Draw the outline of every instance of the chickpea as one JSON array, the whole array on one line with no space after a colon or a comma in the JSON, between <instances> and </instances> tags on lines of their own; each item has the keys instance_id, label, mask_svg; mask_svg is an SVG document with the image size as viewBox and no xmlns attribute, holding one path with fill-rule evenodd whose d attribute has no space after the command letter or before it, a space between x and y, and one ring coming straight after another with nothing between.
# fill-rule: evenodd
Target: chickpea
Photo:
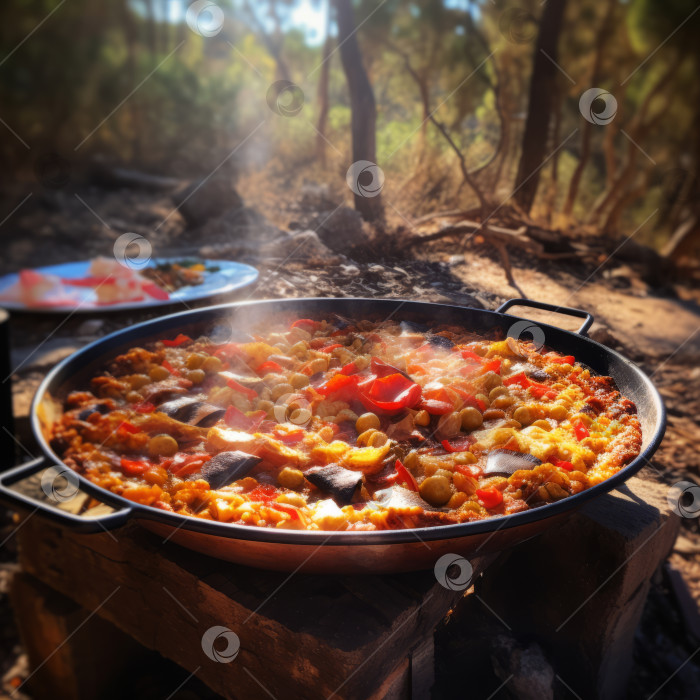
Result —
<instances>
[{"instance_id":1,"label":"chickpea","mask_svg":"<svg viewBox=\"0 0 700 700\"><path fill-rule=\"evenodd\" d=\"M477 458L473 453L469 452L460 452L462 453L457 453L454 457L455 464L463 464L461 465L473 464L477 462Z\"/></svg>"},{"instance_id":2,"label":"chickpea","mask_svg":"<svg viewBox=\"0 0 700 700\"><path fill-rule=\"evenodd\" d=\"M137 391L131 391L126 394L126 400L130 403L138 403L142 401L143 397Z\"/></svg>"},{"instance_id":3,"label":"chickpea","mask_svg":"<svg viewBox=\"0 0 700 700\"><path fill-rule=\"evenodd\" d=\"M293 373L289 379L289 383L296 389L301 389L309 384L309 377L302 373Z\"/></svg>"},{"instance_id":4,"label":"chickpea","mask_svg":"<svg viewBox=\"0 0 700 700\"><path fill-rule=\"evenodd\" d=\"M373 447L380 447L386 444L389 438L386 434L380 431L374 431L367 441L368 446Z\"/></svg>"},{"instance_id":5,"label":"chickpea","mask_svg":"<svg viewBox=\"0 0 700 700\"><path fill-rule=\"evenodd\" d=\"M221 360L217 357L213 356L209 356L204 359L200 368L207 372L218 372L222 370L223 364Z\"/></svg>"},{"instance_id":6,"label":"chickpea","mask_svg":"<svg viewBox=\"0 0 700 700\"><path fill-rule=\"evenodd\" d=\"M414 425L422 426L424 427L430 425L430 414L424 410L419 410L414 417Z\"/></svg>"},{"instance_id":7,"label":"chickpea","mask_svg":"<svg viewBox=\"0 0 700 700\"><path fill-rule=\"evenodd\" d=\"M343 408L338 411L335 422L339 423L346 421L356 424L358 417L355 412L348 408Z\"/></svg>"},{"instance_id":8,"label":"chickpea","mask_svg":"<svg viewBox=\"0 0 700 700\"><path fill-rule=\"evenodd\" d=\"M167 434L160 434L151 438L148 443L148 452L151 457L165 456L166 457L173 456L178 451L179 446L176 440L171 436Z\"/></svg>"},{"instance_id":9,"label":"chickpea","mask_svg":"<svg viewBox=\"0 0 700 700\"><path fill-rule=\"evenodd\" d=\"M198 369L203 365L206 356L200 353L192 353L187 356L186 367L191 370Z\"/></svg>"},{"instance_id":10,"label":"chickpea","mask_svg":"<svg viewBox=\"0 0 700 700\"><path fill-rule=\"evenodd\" d=\"M438 424L438 429L437 431L440 437L444 438L448 438L458 434L461 428L461 422L460 413L453 412L440 417Z\"/></svg>"},{"instance_id":11,"label":"chickpea","mask_svg":"<svg viewBox=\"0 0 700 700\"><path fill-rule=\"evenodd\" d=\"M370 437L377 431L372 428L361 433L358 437L356 442L358 446L366 446L368 443Z\"/></svg>"},{"instance_id":12,"label":"chickpea","mask_svg":"<svg viewBox=\"0 0 700 700\"><path fill-rule=\"evenodd\" d=\"M460 411L459 415L462 428L466 431L473 430L481 426L483 422L483 417L480 411L473 407L466 407Z\"/></svg>"},{"instance_id":13,"label":"chickpea","mask_svg":"<svg viewBox=\"0 0 700 700\"><path fill-rule=\"evenodd\" d=\"M476 393L475 398L483 403L486 407L490 406L490 401L489 397L485 394L477 394Z\"/></svg>"},{"instance_id":14,"label":"chickpea","mask_svg":"<svg viewBox=\"0 0 700 700\"><path fill-rule=\"evenodd\" d=\"M561 421L566 419L568 413L566 408L560 404L555 404L549 411L551 417L557 421Z\"/></svg>"},{"instance_id":15,"label":"chickpea","mask_svg":"<svg viewBox=\"0 0 700 700\"><path fill-rule=\"evenodd\" d=\"M278 483L283 487L295 490L304 485L304 474L299 470L288 467L284 467L279 473L277 477Z\"/></svg>"},{"instance_id":16,"label":"chickpea","mask_svg":"<svg viewBox=\"0 0 700 700\"><path fill-rule=\"evenodd\" d=\"M483 377L484 387L488 389L492 389L502 384L502 380L500 376L496 373L492 371L488 371Z\"/></svg>"},{"instance_id":17,"label":"chickpea","mask_svg":"<svg viewBox=\"0 0 700 700\"><path fill-rule=\"evenodd\" d=\"M534 427L537 427L542 429L546 431L551 431L552 427L550 423L546 420L542 419L534 421L531 425Z\"/></svg>"},{"instance_id":18,"label":"chickpea","mask_svg":"<svg viewBox=\"0 0 700 700\"><path fill-rule=\"evenodd\" d=\"M363 433L368 430L374 428L372 429L378 430L381 426L381 421L377 415L371 412L367 412L358 417L355 427L358 433Z\"/></svg>"},{"instance_id":19,"label":"chickpea","mask_svg":"<svg viewBox=\"0 0 700 700\"><path fill-rule=\"evenodd\" d=\"M154 365L149 371L149 376L152 381L161 381L166 379L170 377L170 372L165 368L159 365Z\"/></svg>"},{"instance_id":20,"label":"chickpea","mask_svg":"<svg viewBox=\"0 0 700 700\"><path fill-rule=\"evenodd\" d=\"M260 399L257 404L257 410L262 410L267 412L274 407L274 403L268 400Z\"/></svg>"},{"instance_id":21,"label":"chickpea","mask_svg":"<svg viewBox=\"0 0 700 700\"><path fill-rule=\"evenodd\" d=\"M496 397L496 398L491 404L491 408L500 409L504 409L510 406L515 403L515 399L511 396L507 394Z\"/></svg>"},{"instance_id":22,"label":"chickpea","mask_svg":"<svg viewBox=\"0 0 700 700\"><path fill-rule=\"evenodd\" d=\"M434 473L435 476L443 476L451 482L453 477L452 472L447 469L443 468L438 468Z\"/></svg>"},{"instance_id":23,"label":"chickpea","mask_svg":"<svg viewBox=\"0 0 700 700\"><path fill-rule=\"evenodd\" d=\"M507 387L503 386L498 386L494 388L489 392L489 401L493 401L500 396L508 393Z\"/></svg>"},{"instance_id":24,"label":"chickpea","mask_svg":"<svg viewBox=\"0 0 700 700\"><path fill-rule=\"evenodd\" d=\"M449 480L444 475L434 475L425 479L419 486L419 491L422 498L430 504L437 507L443 506L448 502L452 495L452 491Z\"/></svg>"},{"instance_id":25,"label":"chickpea","mask_svg":"<svg viewBox=\"0 0 700 700\"><path fill-rule=\"evenodd\" d=\"M134 374L127 378L127 381L132 389L137 390L148 384L152 381L149 375L142 374Z\"/></svg>"},{"instance_id":26,"label":"chickpea","mask_svg":"<svg viewBox=\"0 0 700 700\"><path fill-rule=\"evenodd\" d=\"M278 400L279 398L283 396L294 392L294 387L287 383L283 383L275 385L271 389L271 399L274 401Z\"/></svg>"},{"instance_id":27,"label":"chickpea","mask_svg":"<svg viewBox=\"0 0 700 700\"><path fill-rule=\"evenodd\" d=\"M408 469L416 469L419 465L419 456L416 451L411 451L404 457L403 462L404 466Z\"/></svg>"},{"instance_id":28,"label":"chickpea","mask_svg":"<svg viewBox=\"0 0 700 700\"><path fill-rule=\"evenodd\" d=\"M186 377L195 384L199 384L203 382L206 376L204 370L200 369L194 369L187 372Z\"/></svg>"},{"instance_id":29,"label":"chickpea","mask_svg":"<svg viewBox=\"0 0 700 700\"><path fill-rule=\"evenodd\" d=\"M532 421L532 416L530 411L526 406L521 406L516 408L513 414L513 419L517 421L523 425L529 425Z\"/></svg>"},{"instance_id":30,"label":"chickpea","mask_svg":"<svg viewBox=\"0 0 700 700\"><path fill-rule=\"evenodd\" d=\"M489 408L484 412L483 416L484 420L489 420L501 418L505 418L505 413L502 409L494 408Z\"/></svg>"},{"instance_id":31,"label":"chickpea","mask_svg":"<svg viewBox=\"0 0 700 700\"><path fill-rule=\"evenodd\" d=\"M315 374L319 372L325 372L328 368L328 359L320 358L316 358L310 362L309 367L310 373L311 375Z\"/></svg>"}]
</instances>

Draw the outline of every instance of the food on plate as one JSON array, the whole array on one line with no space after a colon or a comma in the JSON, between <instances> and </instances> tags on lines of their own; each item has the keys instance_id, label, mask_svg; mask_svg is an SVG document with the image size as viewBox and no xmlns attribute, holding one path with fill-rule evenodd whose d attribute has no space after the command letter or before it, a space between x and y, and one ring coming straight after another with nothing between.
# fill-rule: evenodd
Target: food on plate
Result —
<instances>
[{"instance_id":1,"label":"food on plate","mask_svg":"<svg viewBox=\"0 0 700 700\"><path fill-rule=\"evenodd\" d=\"M182 260L177 262L170 262L158 263L154 267L143 269L140 273L170 293L186 286L197 286L204 282L203 272L216 272L220 268L194 260Z\"/></svg>"},{"instance_id":2,"label":"food on plate","mask_svg":"<svg viewBox=\"0 0 700 700\"><path fill-rule=\"evenodd\" d=\"M429 327L411 322L353 320L338 317L268 323L246 341L221 343L180 333L119 356L82 391L72 392L66 399L63 416L52 428L51 445L66 463L94 483L132 501L179 514L239 525L306 530L366 531L440 526L517 513L564 499L611 477L640 453L642 434L634 403L621 395L611 377L597 376L570 356L514 338L488 338L455 325Z\"/></svg>"}]
</instances>

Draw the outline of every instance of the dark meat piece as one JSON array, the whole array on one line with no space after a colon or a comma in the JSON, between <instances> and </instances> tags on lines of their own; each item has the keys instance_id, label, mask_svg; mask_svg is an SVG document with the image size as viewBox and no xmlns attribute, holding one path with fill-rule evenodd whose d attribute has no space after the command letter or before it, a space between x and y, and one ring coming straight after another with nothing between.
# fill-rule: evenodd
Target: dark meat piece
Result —
<instances>
[{"instance_id":1,"label":"dark meat piece","mask_svg":"<svg viewBox=\"0 0 700 700\"><path fill-rule=\"evenodd\" d=\"M320 489L331 493L335 501L340 505L345 505L350 503L356 489L362 478L362 472L348 470L337 464L330 464L324 467L320 466L309 469L305 474L306 479Z\"/></svg>"},{"instance_id":2,"label":"dark meat piece","mask_svg":"<svg viewBox=\"0 0 700 700\"><path fill-rule=\"evenodd\" d=\"M93 413L99 413L104 415L110 411L109 405L102 403L98 403L87 407L82 410L78 415L78 419L82 421L86 421Z\"/></svg>"},{"instance_id":3,"label":"dark meat piece","mask_svg":"<svg viewBox=\"0 0 700 700\"><path fill-rule=\"evenodd\" d=\"M530 454L504 449L496 449L489 453L486 466L484 473L490 476L511 476L515 471L522 470L530 470L542 463L541 460Z\"/></svg>"},{"instance_id":4,"label":"dark meat piece","mask_svg":"<svg viewBox=\"0 0 700 700\"><path fill-rule=\"evenodd\" d=\"M238 451L227 451L218 454L204 464L199 472L190 476L188 480L205 479L209 484L211 489L218 489L244 476L260 462L262 458Z\"/></svg>"},{"instance_id":5,"label":"dark meat piece","mask_svg":"<svg viewBox=\"0 0 700 700\"><path fill-rule=\"evenodd\" d=\"M182 397L159 405L157 410L176 420L190 424L205 427L210 427L220 419L225 413L225 409L210 404L196 397Z\"/></svg>"},{"instance_id":6,"label":"dark meat piece","mask_svg":"<svg viewBox=\"0 0 700 700\"><path fill-rule=\"evenodd\" d=\"M431 335L433 334L427 336L427 339L430 345L443 348L444 349L451 349L454 347L454 343L448 338L444 336L440 335Z\"/></svg>"},{"instance_id":7,"label":"dark meat piece","mask_svg":"<svg viewBox=\"0 0 700 700\"><path fill-rule=\"evenodd\" d=\"M141 391L144 401L157 405L162 402L175 396L187 393L189 387L192 385L190 381L182 378L170 378L165 380L146 385Z\"/></svg>"},{"instance_id":8,"label":"dark meat piece","mask_svg":"<svg viewBox=\"0 0 700 700\"><path fill-rule=\"evenodd\" d=\"M541 369L537 369L529 373L529 377L533 380L539 382L543 382L551 378L549 374L545 371Z\"/></svg>"}]
</instances>

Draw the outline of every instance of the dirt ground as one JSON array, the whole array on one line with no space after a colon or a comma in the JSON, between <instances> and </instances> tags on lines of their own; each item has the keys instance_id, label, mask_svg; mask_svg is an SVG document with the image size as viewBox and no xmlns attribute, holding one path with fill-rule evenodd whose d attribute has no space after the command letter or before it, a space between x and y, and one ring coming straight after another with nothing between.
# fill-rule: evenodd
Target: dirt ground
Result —
<instances>
[{"instance_id":1,"label":"dirt ground","mask_svg":"<svg viewBox=\"0 0 700 700\"><path fill-rule=\"evenodd\" d=\"M47 192L34 196L1 229L5 253L0 260L0 275L25 266L37 266L111 253L113 241L126 230L148 235L156 255L204 253L212 257L232 257L257 265L261 276L254 287L237 295L235 299L298 296L382 296L446 302L493 309L508 298L521 295L562 306L584 308L595 316L591 337L626 354L651 376L665 399L669 413L667 435L654 460L669 486L682 480L700 483L700 423L700 291L675 276L653 286L645 272L623 262L605 262L598 271L590 260L540 261L517 249L511 256L518 291L508 283L495 251L487 245L449 237L394 257L361 263L340 254L326 260L274 258L267 254L263 259L252 249L239 250L227 238L205 239L188 231L166 195L86 187L73 191ZM630 697L645 697L697 650L700 639L693 638L687 618L697 615L700 602L700 519L683 519L681 534L670 560L690 591L695 604L685 608L667 575L657 577L646 607L635 651L637 666ZM59 326L57 317L18 315L12 318L13 360L18 369L13 386L20 439L31 440L25 419L32 394L47 368L83 344L134 321L156 316L156 312L132 314L75 315ZM12 538L0 550L0 672L5 692L11 692L28 672L13 625L6 593L15 558ZM697 656L678 673L679 684L666 686L663 697L684 698L684 690L700 680L700 664ZM301 214L283 209L274 223L282 227ZM18 191L7 195L2 207L9 212L20 197ZM9 516L4 516L0 542L12 531ZM568 329L576 326L575 320L546 317ZM257 204L249 192L247 204Z\"/></svg>"}]
</instances>

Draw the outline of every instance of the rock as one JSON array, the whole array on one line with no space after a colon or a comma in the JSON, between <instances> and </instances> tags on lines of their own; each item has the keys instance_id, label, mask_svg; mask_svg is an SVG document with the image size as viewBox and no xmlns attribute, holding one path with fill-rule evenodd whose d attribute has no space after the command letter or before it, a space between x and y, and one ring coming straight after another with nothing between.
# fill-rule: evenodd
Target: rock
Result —
<instances>
[{"instance_id":1,"label":"rock","mask_svg":"<svg viewBox=\"0 0 700 700\"><path fill-rule=\"evenodd\" d=\"M261 258L271 257L297 261L304 261L311 264L339 264L343 259L337 255L322 242L316 232L308 230L296 233L294 235L277 239L259 249L259 254Z\"/></svg>"},{"instance_id":2,"label":"rock","mask_svg":"<svg viewBox=\"0 0 700 700\"><path fill-rule=\"evenodd\" d=\"M315 212L322 211L331 211L337 207L342 201L332 196L329 185L325 183L321 184L317 183L305 183L301 189L301 197L299 203L299 208L304 211L311 211Z\"/></svg>"},{"instance_id":3,"label":"rock","mask_svg":"<svg viewBox=\"0 0 700 700\"><path fill-rule=\"evenodd\" d=\"M187 235L206 241L210 245L221 243L226 245L228 249L249 252L256 252L261 246L285 235L282 231L272 224L261 214L253 208L243 206L238 208L229 210L215 219L207 222L195 232Z\"/></svg>"},{"instance_id":4,"label":"rock","mask_svg":"<svg viewBox=\"0 0 700 700\"><path fill-rule=\"evenodd\" d=\"M358 212L343 205L334 211L321 213L314 219L312 228L316 230L321 241L332 250L338 253L353 256L367 256L371 251L372 236L371 230Z\"/></svg>"},{"instance_id":5,"label":"rock","mask_svg":"<svg viewBox=\"0 0 700 700\"><path fill-rule=\"evenodd\" d=\"M230 210L235 210L243 206L243 201L232 185L231 178L223 175L215 175L209 178L197 181L177 190L173 195L172 199L179 212L189 227L198 227Z\"/></svg>"},{"instance_id":6,"label":"rock","mask_svg":"<svg viewBox=\"0 0 700 700\"><path fill-rule=\"evenodd\" d=\"M502 682L507 683L509 691L520 700L549 700L553 698L554 671L541 648L538 644L521 645L516 640L509 636L499 635L493 642L491 657L495 672Z\"/></svg>"}]
</instances>

